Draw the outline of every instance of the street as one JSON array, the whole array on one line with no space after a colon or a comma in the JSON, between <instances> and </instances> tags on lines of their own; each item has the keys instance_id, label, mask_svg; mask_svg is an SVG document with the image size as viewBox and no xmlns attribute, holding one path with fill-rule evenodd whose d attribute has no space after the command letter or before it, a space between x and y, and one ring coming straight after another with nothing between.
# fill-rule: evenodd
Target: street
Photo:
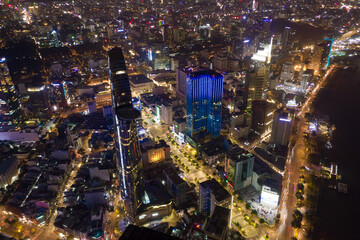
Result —
<instances>
[{"instance_id":1,"label":"street","mask_svg":"<svg viewBox=\"0 0 360 240\"><path fill-rule=\"evenodd\" d=\"M316 96L320 88L322 88L330 74L333 74L333 70L339 68L339 67L332 66L327 72L324 77L317 85L309 97L301 108L297 116L299 118L298 127L295 135L292 136L290 142L294 142L295 146L291 149L290 149L286 164L286 173L283 178L282 189L281 203L280 204L279 212L281 216L277 239L281 240L285 240L289 239L294 236L294 230L291 226L292 214L296 207L296 199L295 194L296 190L296 186L299 181L300 173L301 175L300 167L305 165L305 161L304 157L305 152L303 138L303 134L305 130L306 126L305 119L305 112L307 112L312 102Z\"/></svg>"},{"instance_id":2,"label":"street","mask_svg":"<svg viewBox=\"0 0 360 240\"><path fill-rule=\"evenodd\" d=\"M195 188L198 193L199 190L198 185L195 180L196 179L200 182L208 180L207 175L212 178L219 179L219 176L213 174L215 169L210 167L206 165L201 165L199 161L197 161L200 167L198 170L194 165L184 154L189 154L190 158L197 159L191 155L192 148L185 145L178 144L179 147L168 140L168 136L172 136L168 129L168 126L153 123L150 118L151 114L146 114L145 111L142 111L142 117L144 121L148 123L147 128L150 133L151 137L158 137L165 140L170 147L172 153L179 157L180 161L184 163L186 167L190 170L189 175L184 169L184 174L186 179L188 183L192 183L197 184ZM245 203L241 202L234 197L234 201L231 220L233 228L238 230L243 233L245 233L248 239L262 239L266 235L275 236L275 229L267 227L266 225L259 224L258 217L251 215L251 209L247 210L245 207ZM259 226L255 227L244 220L245 213ZM230 194L234 195L232 188L227 186L225 187L229 192ZM174 164L179 166L179 169L184 168L173 159ZM237 227L233 222L238 222L242 228Z\"/></svg>"}]
</instances>

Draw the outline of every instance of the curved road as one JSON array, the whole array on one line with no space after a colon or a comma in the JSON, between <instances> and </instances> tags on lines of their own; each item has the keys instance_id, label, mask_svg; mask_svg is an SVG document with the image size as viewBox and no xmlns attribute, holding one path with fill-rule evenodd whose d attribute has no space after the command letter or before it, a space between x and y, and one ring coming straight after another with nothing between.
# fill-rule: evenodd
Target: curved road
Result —
<instances>
[{"instance_id":1,"label":"curved road","mask_svg":"<svg viewBox=\"0 0 360 240\"><path fill-rule=\"evenodd\" d=\"M296 199L295 194L296 190L296 186L299 181L300 174L302 174L299 167L304 166L305 161L304 156L304 151L303 134L306 127L305 120L304 116L309 107L316 96L318 92L323 86L326 81L330 75L334 74L334 69L337 70L341 66L332 66L327 72L323 78L317 85L300 110L297 115L299 119L296 134L292 136L292 140L291 141L295 142L295 146L289 151L288 160L286 166L287 173L284 175L282 187L283 187L279 212L281 216L279 229L278 230L278 235L276 239L281 240L287 240L294 236L294 230L291 226L292 214L296 207Z\"/></svg>"}]
</instances>

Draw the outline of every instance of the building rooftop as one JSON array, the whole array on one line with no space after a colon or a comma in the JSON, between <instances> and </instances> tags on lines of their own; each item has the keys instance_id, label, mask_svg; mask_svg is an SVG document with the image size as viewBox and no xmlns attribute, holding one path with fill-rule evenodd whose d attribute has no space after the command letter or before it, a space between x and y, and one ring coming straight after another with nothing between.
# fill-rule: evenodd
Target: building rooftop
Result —
<instances>
[{"instance_id":1,"label":"building rooftop","mask_svg":"<svg viewBox=\"0 0 360 240\"><path fill-rule=\"evenodd\" d=\"M260 148L255 148L255 150L254 150L256 153L257 154L263 158L274 166L280 171L284 171L285 168L286 158L282 157L275 157L275 156Z\"/></svg>"},{"instance_id":2,"label":"building rooftop","mask_svg":"<svg viewBox=\"0 0 360 240\"><path fill-rule=\"evenodd\" d=\"M231 197L231 194L219 183L213 178L213 179L205 181L200 183L200 186L203 188L210 188L217 202L220 202Z\"/></svg>"},{"instance_id":3,"label":"building rooftop","mask_svg":"<svg viewBox=\"0 0 360 240\"><path fill-rule=\"evenodd\" d=\"M158 240L178 240L179 238L162 233L148 228L140 227L133 225L129 225L119 239L120 240L151 240L155 239Z\"/></svg>"},{"instance_id":4,"label":"building rooftop","mask_svg":"<svg viewBox=\"0 0 360 240\"><path fill-rule=\"evenodd\" d=\"M173 168L168 168L163 170L165 174L169 177L174 184L176 185L186 182L181 178L180 177Z\"/></svg>"},{"instance_id":5,"label":"building rooftop","mask_svg":"<svg viewBox=\"0 0 360 240\"><path fill-rule=\"evenodd\" d=\"M166 189L160 182L160 181L153 180L151 181L145 182L145 189L146 195L147 196L143 197L147 199L144 199L150 203L144 204L144 202L139 206L137 215L145 211L149 208L154 207L160 205L168 204L171 202L171 198L172 198Z\"/></svg>"},{"instance_id":6,"label":"building rooftop","mask_svg":"<svg viewBox=\"0 0 360 240\"><path fill-rule=\"evenodd\" d=\"M210 220L207 224L205 230L206 234L208 237L215 236L223 236L227 229L229 224L230 213L230 209L224 208L219 206L215 206L215 208Z\"/></svg>"},{"instance_id":7,"label":"building rooftop","mask_svg":"<svg viewBox=\"0 0 360 240\"><path fill-rule=\"evenodd\" d=\"M280 195L281 194L282 186L282 176L279 174L275 174L277 173L273 174L272 174L270 178L266 178L263 184L263 185L267 186L271 188L271 191L276 192Z\"/></svg>"},{"instance_id":8,"label":"building rooftop","mask_svg":"<svg viewBox=\"0 0 360 240\"><path fill-rule=\"evenodd\" d=\"M129 79L131 83L136 84L152 83L152 80L151 80L144 75L142 74L138 74L140 75L133 75L129 76Z\"/></svg>"},{"instance_id":9,"label":"building rooftop","mask_svg":"<svg viewBox=\"0 0 360 240\"><path fill-rule=\"evenodd\" d=\"M221 77L222 75L212 70L199 70L201 71L191 72L190 75L191 77L195 77L203 75L211 75L215 77Z\"/></svg>"},{"instance_id":10,"label":"building rooftop","mask_svg":"<svg viewBox=\"0 0 360 240\"><path fill-rule=\"evenodd\" d=\"M13 163L13 162L17 160L15 157L9 156L9 157L0 161L0 175L5 173L10 167Z\"/></svg>"},{"instance_id":11,"label":"building rooftop","mask_svg":"<svg viewBox=\"0 0 360 240\"><path fill-rule=\"evenodd\" d=\"M231 159L238 162L241 161L245 160L251 157L252 157L252 155L248 153L243 149L239 147L240 146L233 144L235 145L230 146L226 153Z\"/></svg>"},{"instance_id":12,"label":"building rooftop","mask_svg":"<svg viewBox=\"0 0 360 240\"><path fill-rule=\"evenodd\" d=\"M116 109L116 114L117 114L119 118L127 120L134 120L140 117L141 115L139 111L133 108L129 107L120 107Z\"/></svg>"},{"instance_id":13,"label":"building rooftop","mask_svg":"<svg viewBox=\"0 0 360 240\"><path fill-rule=\"evenodd\" d=\"M257 157L255 157L253 170L257 175L261 175L269 172L269 166Z\"/></svg>"}]
</instances>

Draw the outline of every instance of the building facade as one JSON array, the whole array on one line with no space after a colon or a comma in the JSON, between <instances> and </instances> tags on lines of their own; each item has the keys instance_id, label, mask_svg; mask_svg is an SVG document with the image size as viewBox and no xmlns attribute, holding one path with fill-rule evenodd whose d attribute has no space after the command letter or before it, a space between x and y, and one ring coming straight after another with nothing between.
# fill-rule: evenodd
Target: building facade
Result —
<instances>
[{"instance_id":1,"label":"building facade","mask_svg":"<svg viewBox=\"0 0 360 240\"><path fill-rule=\"evenodd\" d=\"M174 169L170 168L163 170L163 176L165 181L165 185L167 189L174 198L175 202L175 205L178 207L185 203L186 203L186 187L187 185L185 181L181 178L179 176L175 171Z\"/></svg>"},{"instance_id":2,"label":"building facade","mask_svg":"<svg viewBox=\"0 0 360 240\"><path fill-rule=\"evenodd\" d=\"M265 133L270 131L271 129L273 118L273 114L274 108L272 104L266 101L262 100L254 100L256 101L252 101L252 105L251 112L252 110L251 127L258 135L261 135Z\"/></svg>"},{"instance_id":3,"label":"building facade","mask_svg":"<svg viewBox=\"0 0 360 240\"><path fill-rule=\"evenodd\" d=\"M125 60L124 59L121 48L115 48L109 51L109 60L111 84L112 99L115 139L115 153L120 185L120 193L126 207L126 211L129 217L134 221L138 208L141 204L144 191L142 171L142 162L140 146L137 137L136 119L140 118L141 115L139 111L133 108L131 94L129 79L126 70Z\"/></svg>"},{"instance_id":4,"label":"building facade","mask_svg":"<svg viewBox=\"0 0 360 240\"><path fill-rule=\"evenodd\" d=\"M244 151L244 150L239 147L235 145L228 150L225 155L225 172L229 185L236 191L251 185L254 163L254 159L255 159L253 155Z\"/></svg>"},{"instance_id":5,"label":"building facade","mask_svg":"<svg viewBox=\"0 0 360 240\"><path fill-rule=\"evenodd\" d=\"M262 69L256 72L251 72L246 75L246 84L245 82L246 93L247 109L249 112L252 108L252 102L255 100L262 100L263 98L264 91L265 85L265 70L263 67Z\"/></svg>"},{"instance_id":6,"label":"building facade","mask_svg":"<svg viewBox=\"0 0 360 240\"><path fill-rule=\"evenodd\" d=\"M212 215L216 206L218 206L231 209L233 198L231 194L222 186L215 179L211 179L206 181L199 184L199 193L200 197L199 204L199 210L201 211L210 213L210 217Z\"/></svg>"},{"instance_id":7,"label":"building facade","mask_svg":"<svg viewBox=\"0 0 360 240\"><path fill-rule=\"evenodd\" d=\"M12 184L15 179L13 178L19 174L18 164L19 166L19 160L15 157L10 156L10 157L3 159L0 162L0 188L4 188L7 186Z\"/></svg>"},{"instance_id":8,"label":"building facade","mask_svg":"<svg viewBox=\"0 0 360 240\"><path fill-rule=\"evenodd\" d=\"M291 132L293 124L293 115L291 112L284 109L280 109L276 111L275 110L271 137L271 142L274 143L279 146L288 146L290 140Z\"/></svg>"},{"instance_id":9,"label":"building facade","mask_svg":"<svg viewBox=\"0 0 360 240\"><path fill-rule=\"evenodd\" d=\"M14 128L19 119L21 113L20 108L20 100L18 96L11 78L9 70L5 58L0 57L0 130L5 130L9 129Z\"/></svg>"},{"instance_id":10,"label":"building facade","mask_svg":"<svg viewBox=\"0 0 360 240\"><path fill-rule=\"evenodd\" d=\"M190 72L187 76L187 126L187 134L192 137L196 134L202 132L206 132L210 133L212 137L220 136L221 124L222 105L223 85L223 76L211 70L205 70L207 71Z\"/></svg>"}]
</instances>

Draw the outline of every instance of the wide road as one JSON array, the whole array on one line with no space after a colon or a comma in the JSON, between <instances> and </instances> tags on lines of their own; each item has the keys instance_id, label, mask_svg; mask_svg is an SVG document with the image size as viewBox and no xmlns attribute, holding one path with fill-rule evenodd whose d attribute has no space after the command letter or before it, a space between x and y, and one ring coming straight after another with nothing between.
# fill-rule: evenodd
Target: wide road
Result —
<instances>
[{"instance_id":1,"label":"wide road","mask_svg":"<svg viewBox=\"0 0 360 240\"><path fill-rule=\"evenodd\" d=\"M158 137L164 140L170 147L171 153L172 153L179 157L182 162L187 166L190 171L188 174L184 169L184 176L188 183L193 182L195 183L195 178L200 182L207 180L206 173L210 174L211 172L209 168L202 166L198 169L190 162L188 158L184 156L184 152L191 156L191 148L189 148L185 145L181 145L177 146L172 144L168 139L168 135L174 138L168 130L168 125L163 125L157 124L152 122L150 118L145 114L144 109L142 112L142 119L148 123L146 127L150 134L153 138ZM174 159L174 164L179 166L181 170L182 168ZM207 170L205 174L205 169Z\"/></svg>"},{"instance_id":2,"label":"wide road","mask_svg":"<svg viewBox=\"0 0 360 240\"><path fill-rule=\"evenodd\" d=\"M288 240L295 235L294 230L291 226L292 214L296 207L296 199L295 194L296 190L296 186L299 181L300 174L302 174L300 168L302 166L304 166L305 161L304 156L305 154L304 149L303 134L306 127L304 115L308 111L309 107L316 96L318 92L323 86L326 81L336 70L340 68L339 66L332 66L327 72L325 76L321 79L308 98L298 113L297 116L299 119L296 132L291 138L291 142L295 143L294 147L290 149L285 169L287 170L284 176L282 186L282 193L281 197L280 210L279 212L281 216L277 239L282 240Z\"/></svg>"}]
</instances>

